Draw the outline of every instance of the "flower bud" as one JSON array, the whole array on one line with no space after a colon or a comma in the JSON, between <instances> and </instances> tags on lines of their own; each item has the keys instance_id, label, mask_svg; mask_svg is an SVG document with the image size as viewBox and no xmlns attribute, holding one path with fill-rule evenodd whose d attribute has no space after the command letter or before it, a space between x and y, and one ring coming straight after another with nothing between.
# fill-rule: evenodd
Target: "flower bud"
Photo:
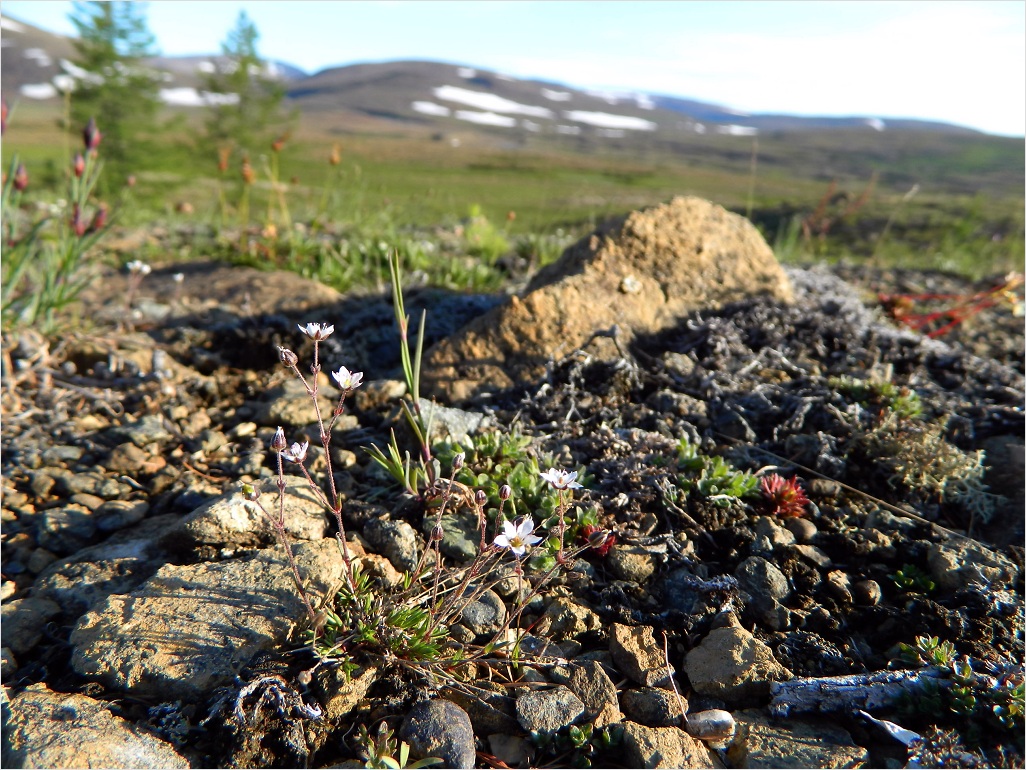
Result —
<instances>
[{"instance_id":1,"label":"flower bud","mask_svg":"<svg viewBox=\"0 0 1026 770\"><path fill-rule=\"evenodd\" d=\"M243 180L246 185L249 185L253 183L255 179L255 173L248 159L249 158L243 160L241 169L241 173Z\"/></svg>"},{"instance_id":2,"label":"flower bud","mask_svg":"<svg viewBox=\"0 0 1026 770\"><path fill-rule=\"evenodd\" d=\"M329 161L330 165L335 166L339 165L341 161L341 149L339 144L335 143L332 148L331 153L329 157Z\"/></svg>"},{"instance_id":3,"label":"flower bud","mask_svg":"<svg viewBox=\"0 0 1026 770\"><path fill-rule=\"evenodd\" d=\"M102 138L102 134L98 129L94 118L90 117L89 121L83 131L83 139L86 151L93 151L97 149Z\"/></svg>"},{"instance_id":4,"label":"flower bud","mask_svg":"<svg viewBox=\"0 0 1026 770\"><path fill-rule=\"evenodd\" d=\"M248 500L253 501L257 500L260 494L259 490L249 483L244 483L242 486L242 490L244 497Z\"/></svg>"},{"instance_id":5,"label":"flower bud","mask_svg":"<svg viewBox=\"0 0 1026 770\"><path fill-rule=\"evenodd\" d=\"M280 361L287 367L292 368L296 366L298 362L298 356L292 351L286 348L279 346L278 348Z\"/></svg>"},{"instance_id":6,"label":"flower bud","mask_svg":"<svg viewBox=\"0 0 1026 770\"><path fill-rule=\"evenodd\" d=\"M106 205L101 205L96 212L88 228L87 232L92 233L98 232L104 228L107 222L108 210Z\"/></svg>"},{"instance_id":7,"label":"flower bud","mask_svg":"<svg viewBox=\"0 0 1026 770\"><path fill-rule=\"evenodd\" d=\"M431 535L431 540L436 542L442 540L444 533L443 527L440 524L435 526L432 530Z\"/></svg>"},{"instance_id":8,"label":"flower bud","mask_svg":"<svg viewBox=\"0 0 1026 770\"><path fill-rule=\"evenodd\" d=\"M73 172L76 178L81 178L85 170L85 159L81 153L76 153L73 163Z\"/></svg>"},{"instance_id":9,"label":"flower bud","mask_svg":"<svg viewBox=\"0 0 1026 770\"><path fill-rule=\"evenodd\" d=\"M287 447L287 442L283 428L279 426L270 444L271 449L277 452L283 452Z\"/></svg>"},{"instance_id":10,"label":"flower bud","mask_svg":"<svg viewBox=\"0 0 1026 770\"><path fill-rule=\"evenodd\" d=\"M505 484L500 487L499 491L499 495L500 499L504 501L509 500L512 494L511 486Z\"/></svg>"},{"instance_id":11,"label":"flower bud","mask_svg":"<svg viewBox=\"0 0 1026 770\"><path fill-rule=\"evenodd\" d=\"M453 458L452 463L452 470L457 471L461 470L464 466L466 454L462 452L456 454Z\"/></svg>"},{"instance_id":12,"label":"flower bud","mask_svg":"<svg viewBox=\"0 0 1026 770\"><path fill-rule=\"evenodd\" d=\"M85 233L87 224L82 216L82 213L79 204L75 203L73 206L70 222L73 231L77 237L82 237Z\"/></svg>"},{"instance_id":13,"label":"flower bud","mask_svg":"<svg viewBox=\"0 0 1026 770\"><path fill-rule=\"evenodd\" d=\"M12 182L15 190L21 192L25 190L29 183L29 179L26 168L23 164L19 164L17 168Z\"/></svg>"},{"instance_id":14,"label":"flower bud","mask_svg":"<svg viewBox=\"0 0 1026 770\"><path fill-rule=\"evenodd\" d=\"M486 504L488 500L487 495L484 491L479 489L475 494L475 501L478 506L482 507Z\"/></svg>"}]
</instances>

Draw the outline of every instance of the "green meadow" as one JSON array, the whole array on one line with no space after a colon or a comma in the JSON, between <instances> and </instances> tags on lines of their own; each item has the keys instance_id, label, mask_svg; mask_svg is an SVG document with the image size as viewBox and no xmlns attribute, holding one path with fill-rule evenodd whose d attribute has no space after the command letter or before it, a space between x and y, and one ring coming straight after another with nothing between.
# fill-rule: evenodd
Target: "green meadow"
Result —
<instances>
[{"instance_id":1,"label":"green meadow","mask_svg":"<svg viewBox=\"0 0 1026 770\"><path fill-rule=\"evenodd\" d=\"M1023 188L1023 140L936 132L821 131L749 137L689 135L685 138L655 135L640 141L513 141L499 132L478 131L449 137L413 127L356 119L341 128L324 116L302 117L281 150L252 158L253 184L243 183L239 158L230 158L226 171L196 148L201 116L195 111L166 112L163 131L146 139L146 162L129 190L121 180L103 178L97 193L112 204L116 229L158 228L187 235L141 256L157 263L202 256L295 270L343 288L382 280L385 252L392 248L433 282L461 289L497 289L509 275L496 267L504 256L517 256L530 268L549 261L602 220L681 195L699 195L751 218L784 263L849 261L949 271L976 278L1022 269L1024 257ZM4 169L16 152L33 180L27 199L58 198L80 139L59 130L60 105L21 102L11 114L3 144Z\"/></svg>"}]
</instances>

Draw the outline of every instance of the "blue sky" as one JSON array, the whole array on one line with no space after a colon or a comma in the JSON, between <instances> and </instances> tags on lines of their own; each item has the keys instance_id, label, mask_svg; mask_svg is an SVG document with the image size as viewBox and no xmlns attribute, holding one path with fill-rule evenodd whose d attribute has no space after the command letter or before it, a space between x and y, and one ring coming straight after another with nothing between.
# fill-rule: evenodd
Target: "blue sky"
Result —
<instances>
[{"instance_id":1,"label":"blue sky","mask_svg":"<svg viewBox=\"0 0 1026 770\"><path fill-rule=\"evenodd\" d=\"M942 120L995 133L1022 136L1026 131L1026 4L1018 0L923 1L678 1L580 2L509 0L458 1L350 0L346 2L154 0L145 4L147 20L162 53L169 55L215 53L243 8L260 30L260 54L294 64L309 72L349 63L398 59L429 59L470 65L518 77L551 79L574 87L637 90L699 99L750 112L901 117ZM70 1L8 0L2 4L2 13L62 34L72 34Z\"/></svg>"}]
</instances>

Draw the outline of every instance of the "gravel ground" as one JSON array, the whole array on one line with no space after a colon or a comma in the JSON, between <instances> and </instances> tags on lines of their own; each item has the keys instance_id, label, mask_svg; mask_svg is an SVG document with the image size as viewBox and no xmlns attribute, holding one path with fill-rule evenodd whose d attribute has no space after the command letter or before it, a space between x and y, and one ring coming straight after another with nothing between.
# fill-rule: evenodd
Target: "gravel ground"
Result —
<instances>
[{"instance_id":1,"label":"gravel ground","mask_svg":"<svg viewBox=\"0 0 1026 770\"><path fill-rule=\"evenodd\" d=\"M458 405L532 438L532 448L592 477L580 500L619 541L608 554L587 553L583 580L563 582L559 590L602 620L667 634L669 662L698 685L689 655L731 615L797 677L880 673L919 635L951 640L983 673L1023 681L1023 322L1007 304L984 309L936 341L892 324L879 294L973 294L995 285L931 273L840 268L789 271L799 300L791 307L754 299L688 317L667 332L623 346L618 354L584 348L550 365L543 382ZM3 602L31 598L50 567L156 516L185 513L244 479L268 474L267 447L286 382L275 356L275 345L297 346L295 321L338 319L335 339L323 351L379 382L355 400L339 435L347 449L343 479L351 526L364 528L379 504L420 530L424 508L386 486L358 447L383 440L399 421L386 382L398 363L388 299L370 295L342 298L306 297L304 284L269 287L255 300L227 282L226 294L193 292L186 301L143 299L139 313L103 318L121 288L115 276L85 305L94 329L48 341L29 331L4 339L3 428ZM119 694L71 670L69 636L78 614L61 606L41 620L39 637L11 655L5 632L4 683L10 696L35 683L111 701ZM720 456L737 469L796 478L809 501L798 518L783 518L765 495L740 499L683 491L686 473L677 459L682 437L703 456ZM921 733L941 729L930 751L955 735L972 757L968 766L1022 766L1022 738L981 715L895 708L875 713ZM272 750L226 740L213 728L192 748L216 766L286 766L301 759L322 767L350 756L341 742L302 758L284 738ZM411 316L428 307L429 343L499 300L420 291L407 298ZM855 715L831 717L868 751L873 767L905 762L904 749ZM368 693L365 714L401 714L415 696L405 685L384 681ZM597 628L580 633L570 646L582 660L609 647L607 633ZM767 707L766 694L735 703L691 690L692 708ZM226 558L226 554L195 549L175 555L178 564ZM606 766L630 766L624 754L601 754ZM125 718L141 718L147 712L129 703L120 708ZM155 272L155 287L176 271L170 266ZM868 381L891 384L893 391L865 389ZM923 576L920 582L900 583L898 573ZM894 398L916 409L900 414ZM195 285L217 283L198 272ZM196 702L196 715L212 705Z\"/></svg>"}]
</instances>

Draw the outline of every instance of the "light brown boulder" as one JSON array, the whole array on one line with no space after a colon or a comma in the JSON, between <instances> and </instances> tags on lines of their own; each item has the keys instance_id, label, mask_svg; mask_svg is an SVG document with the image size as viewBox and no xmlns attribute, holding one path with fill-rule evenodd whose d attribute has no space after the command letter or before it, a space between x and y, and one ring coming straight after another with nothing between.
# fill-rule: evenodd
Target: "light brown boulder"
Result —
<instances>
[{"instance_id":1,"label":"light brown boulder","mask_svg":"<svg viewBox=\"0 0 1026 770\"><path fill-rule=\"evenodd\" d=\"M618 326L621 340L666 329L687 313L702 308L714 308L755 294L767 294L785 303L793 300L791 284L758 230L746 219L708 201L693 197L678 197L666 204L635 212L601 228L567 249L559 260L538 273L523 293L477 318L427 352L422 380L426 392L445 400L459 400L484 389L493 390L536 379L550 359L559 359L587 343L597 333Z\"/></svg>"}]
</instances>

